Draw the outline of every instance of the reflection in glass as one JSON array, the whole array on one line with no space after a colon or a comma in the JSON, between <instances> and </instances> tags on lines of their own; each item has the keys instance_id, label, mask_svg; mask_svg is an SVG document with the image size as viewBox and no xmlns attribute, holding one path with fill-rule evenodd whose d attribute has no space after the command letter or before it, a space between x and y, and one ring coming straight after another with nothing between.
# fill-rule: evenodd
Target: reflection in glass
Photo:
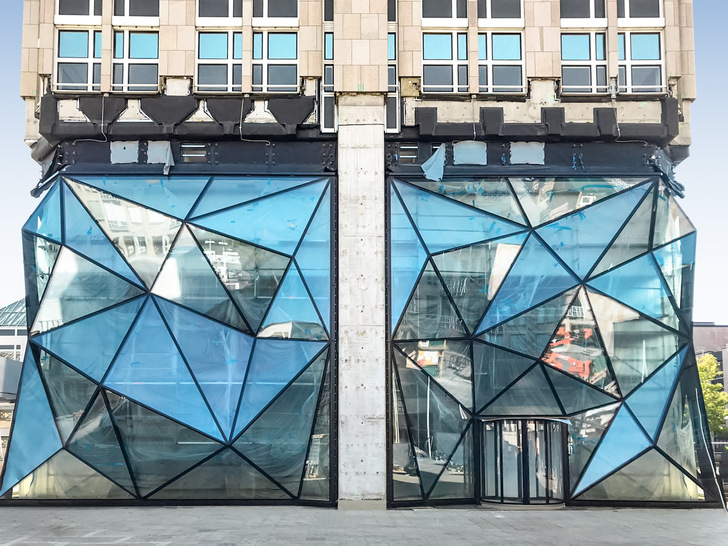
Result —
<instances>
[{"instance_id":1,"label":"reflection in glass","mask_svg":"<svg viewBox=\"0 0 728 546\"><path fill-rule=\"evenodd\" d=\"M540 365L536 365L507 390L499 396L480 413L484 415L512 415L525 416L548 415L559 415L563 413L547 381L545 374Z\"/></svg>"},{"instance_id":2,"label":"reflection in glass","mask_svg":"<svg viewBox=\"0 0 728 546\"><path fill-rule=\"evenodd\" d=\"M675 200L675 198L668 193L666 189L661 187L658 193L656 210L653 247L658 247L695 231L694 227Z\"/></svg>"},{"instance_id":3,"label":"reflection in glass","mask_svg":"<svg viewBox=\"0 0 728 546\"><path fill-rule=\"evenodd\" d=\"M694 282L694 274L696 247L696 237L694 233L656 250L653 253L671 292L683 315L687 320L691 315L692 309Z\"/></svg>"},{"instance_id":4,"label":"reflection in glass","mask_svg":"<svg viewBox=\"0 0 728 546\"><path fill-rule=\"evenodd\" d=\"M422 494L414 447L411 444L406 414L398 379L396 374L393 370L392 377L394 411L391 418L392 428L392 463L393 495L394 501L415 500L422 500Z\"/></svg>"},{"instance_id":5,"label":"reflection in glass","mask_svg":"<svg viewBox=\"0 0 728 546\"><path fill-rule=\"evenodd\" d=\"M329 454L331 439L330 429L331 419L331 384L330 380L331 372L330 364L324 374L324 380L319 399L313 432L310 439L301 489L301 499L327 501L330 496L330 461Z\"/></svg>"},{"instance_id":6,"label":"reflection in glass","mask_svg":"<svg viewBox=\"0 0 728 546\"><path fill-rule=\"evenodd\" d=\"M573 489L580 477L583 470L607 427L613 418L619 405L615 404L610 406L589 410L583 413L569 417L568 441L570 488Z\"/></svg>"},{"instance_id":7,"label":"reflection in glass","mask_svg":"<svg viewBox=\"0 0 728 546\"><path fill-rule=\"evenodd\" d=\"M475 341L473 345L475 392L476 411L479 411L497 395L506 388L530 367L534 364L534 360L485 344Z\"/></svg>"},{"instance_id":8,"label":"reflection in glass","mask_svg":"<svg viewBox=\"0 0 728 546\"><path fill-rule=\"evenodd\" d=\"M57 181L52 186L44 198L23 226L23 231L29 232L37 235L45 237L54 241L61 242L61 226L60 185Z\"/></svg>"},{"instance_id":9,"label":"reflection in glass","mask_svg":"<svg viewBox=\"0 0 728 546\"><path fill-rule=\"evenodd\" d=\"M474 482L472 473L467 471L473 468L476 463L473 458L473 428L471 424L457 448L445 465L437 482L429 495L429 499L460 499L471 498L474 494Z\"/></svg>"},{"instance_id":10,"label":"reflection in glass","mask_svg":"<svg viewBox=\"0 0 728 546\"><path fill-rule=\"evenodd\" d=\"M23 249L25 268L26 290L26 304L28 315L31 321L35 318L39 304L44 294L57 258L60 251L60 246L48 240L23 232Z\"/></svg>"}]
</instances>

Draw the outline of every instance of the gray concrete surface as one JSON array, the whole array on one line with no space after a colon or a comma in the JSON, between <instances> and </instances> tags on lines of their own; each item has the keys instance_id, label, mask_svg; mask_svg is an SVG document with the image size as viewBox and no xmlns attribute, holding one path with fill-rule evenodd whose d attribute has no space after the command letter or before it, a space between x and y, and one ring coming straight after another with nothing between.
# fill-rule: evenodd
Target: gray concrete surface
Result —
<instances>
[{"instance_id":1,"label":"gray concrete surface","mask_svg":"<svg viewBox=\"0 0 728 546\"><path fill-rule=\"evenodd\" d=\"M657 545L728 545L728 514L719 510L653 510L631 509L550 510L426 509L388 511L345 511L292 507L229 507L86 508L42 508L0 507L0 545L99 545L103 544L140 545L161 545L316 544L402 544L454 546L471 544L606 545L614 544Z\"/></svg>"}]
</instances>

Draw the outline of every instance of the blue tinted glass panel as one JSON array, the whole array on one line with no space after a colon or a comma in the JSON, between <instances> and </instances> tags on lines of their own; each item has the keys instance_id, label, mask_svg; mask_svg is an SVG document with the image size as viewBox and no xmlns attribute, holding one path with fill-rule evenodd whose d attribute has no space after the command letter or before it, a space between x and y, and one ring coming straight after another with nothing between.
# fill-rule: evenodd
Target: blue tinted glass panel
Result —
<instances>
[{"instance_id":1,"label":"blue tinted glass panel","mask_svg":"<svg viewBox=\"0 0 728 546\"><path fill-rule=\"evenodd\" d=\"M605 44L605 33L597 33L595 36L595 49L596 47L595 56L596 60L606 60L605 51L606 51Z\"/></svg>"},{"instance_id":2,"label":"blue tinted glass panel","mask_svg":"<svg viewBox=\"0 0 728 546\"><path fill-rule=\"evenodd\" d=\"M658 247L663 245L668 242L675 240L695 231L695 228L683 212L673 196L669 196L663 187L658 191L654 231L653 247Z\"/></svg>"},{"instance_id":3,"label":"blue tinted glass panel","mask_svg":"<svg viewBox=\"0 0 728 546\"><path fill-rule=\"evenodd\" d=\"M632 33L630 37L631 53L631 60L658 60L661 58L660 47L660 35L656 33L642 34L636 33Z\"/></svg>"},{"instance_id":4,"label":"blue tinted glass panel","mask_svg":"<svg viewBox=\"0 0 728 546\"><path fill-rule=\"evenodd\" d=\"M492 60L521 60L521 38L519 34L492 34Z\"/></svg>"},{"instance_id":5,"label":"blue tinted glass panel","mask_svg":"<svg viewBox=\"0 0 728 546\"><path fill-rule=\"evenodd\" d=\"M428 60L453 60L452 41L452 34L423 34L423 59Z\"/></svg>"},{"instance_id":6,"label":"blue tinted glass panel","mask_svg":"<svg viewBox=\"0 0 728 546\"><path fill-rule=\"evenodd\" d=\"M521 356L483 343L473 342L473 358L475 393L475 402L476 412L480 410L534 364L534 359Z\"/></svg>"},{"instance_id":7,"label":"blue tinted glass panel","mask_svg":"<svg viewBox=\"0 0 728 546\"><path fill-rule=\"evenodd\" d=\"M94 58L101 58L102 52L102 35L101 31L94 31Z\"/></svg>"},{"instance_id":8,"label":"blue tinted glass panel","mask_svg":"<svg viewBox=\"0 0 728 546\"><path fill-rule=\"evenodd\" d=\"M225 31L221 33L199 33L199 53L198 58L203 59L228 59L228 35Z\"/></svg>"},{"instance_id":9,"label":"blue tinted glass panel","mask_svg":"<svg viewBox=\"0 0 728 546\"><path fill-rule=\"evenodd\" d=\"M114 33L114 59L120 59L124 57L124 32L118 31Z\"/></svg>"},{"instance_id":10,"label":"blue tinted glass panel","mask_svg":"<svg viewBox=\"0 0 728 546\"><path fill-rule=\"evenodd\" d=\"M334 55L333 50L334 46L334 42L333 33L327 31L324 35L324 60L332 60Z\"/></svg>"},{"instance_id":11,"label":"blue tinted glass panel","mask_svg":"<svg viewBox=\"0 0 728 546\"><path fill-rule=\"evenodd\" d=\"M478 34L478 60L487 60L487 35L483 33Z\"/></svg>"},{"instance_id":12,"label":"blue tinted glass panel","mask_svg":"<svg viewBox=\"0 0 728 546\"><path fill-rule=\"evenodd\" d=\"M88 31L59 31L59 45L58 56L61 58L83 58L88 57L89 51L88 47L89 35Z\"/></svg>"},{"instance_id":13,"label":"blue tinted glass panel","mask_svg":"<svg viewBox=\"0 0 728 546\"><path fill-rule=\"evenodd\" d=\"M457 37L458 51L458 60L467 60L467 34L463 33L458 33Z\"/></svg>"},{"instance_id":14,"label":"blue tinted glass panel","mask_svg":"<svg viewBox=\"0 0 728 546\"><path fill-rule=\"evenodd\" d=\"M287 59L297 59L297 33L268 33L268 59L274 60Z\"/></svg>"},{"instance_id":15,"label":"blue tinted glass panel","mask_svg":"<svg viewBox=\"0 0 728 546\"><path fill-rule=\"evenodd\" d=\"M41 203L36 209L24 225L23 230L48 238L57 242L61 242L61 215L60 198L59 183L55 183L48 192Z\"/></svg>"},{"instance_id":16,"label":"blue tinted glass panel","mask_svg":"<svg viewBox=\"0 0 728 546\"><path fill-rule=\"evenodd\" d=\"M263 33L254 33L253 38L253 59L263 59Z\"/></svg>"},{"instance_id":17,"label":"blue tinted glass panel","mask_svg":"<svg viewBox=\"0 0 728 546\"><path fill-rule=\"evenodd\" d=\"M652 252L677 303L683 313L690 310L692 306L692 298L696 244L696 237L694 233Z\"/></svg>"},{"instance_id":18,"label":"blue tinted glass panel","mask_svg":"<svg viewBox=\"0 0 728 546\"><path fill-rule=\"evenodd\" d=\"M129 58L134 59L154 59L158 58L158 33L140 33L132 32L129 34L130 46Z\"/></svg>"},{"instance_id":19,"label":"blue tinted glass panel","mask_svg":"<svg viewBox=\"0 0 728 546\"><path fill-rule=\"evenodd\" d=\"M626 60L626 56L625 37L624 33L619 33L618 36L618 59L621 60Z\"/></svg>"},{"instance_id":20,"label":"blue tinted glass panel","mask_svg":"<svg viewBox=\"0 0 728 546\"><path fill-rule=\"evenodd\" d=\"M233 59L242 59L242 33L238 32L233 33Z\"/></svg>"},{"instance_id":21,"label":"blue tinted glass panel","mask_svg":"<svg viewBox=\"0 0 728 546\"><path fill-rule=\"evenodd\" d=\"M562 60L590 60L590 34L562 34L561 39L561 46Z\"/></svg>"},{"instance_id":22,"label":"blue tinted glass panel","mask_svg":"<svg viewBox=\"0 0 728 546\"><path fill-rule=\"evenodd\" d=\"M396 33L388 33L388 60L396 60Z\"/></svg>"}]
</instances>

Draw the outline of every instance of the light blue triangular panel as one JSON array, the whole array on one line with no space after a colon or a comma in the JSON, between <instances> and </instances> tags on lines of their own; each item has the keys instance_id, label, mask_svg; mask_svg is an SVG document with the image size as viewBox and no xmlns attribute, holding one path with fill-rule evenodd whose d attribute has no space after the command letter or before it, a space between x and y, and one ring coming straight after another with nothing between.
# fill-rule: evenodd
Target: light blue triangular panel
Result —
<instances>
[{"instance_id":1,"label":"light blue triangular panel","mask_svg":"<svg viewBox=\"0 0 728 546\"><path fill-rule=\"evenodd\" d=\"M59 184L57 181L51 188L40 204L31 215L24 225L23 230L49 239L60 243L62 239L61 226L61 212Z\"/></svg>"}]
</instances>

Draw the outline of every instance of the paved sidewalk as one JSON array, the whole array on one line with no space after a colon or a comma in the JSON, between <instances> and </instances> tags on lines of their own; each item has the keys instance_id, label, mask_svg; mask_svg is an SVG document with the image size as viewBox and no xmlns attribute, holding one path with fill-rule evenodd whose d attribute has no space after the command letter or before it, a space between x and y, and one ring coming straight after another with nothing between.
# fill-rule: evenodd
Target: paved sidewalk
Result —
<instances>
[{"instance_id":1,"label":"paved sidewalk","mask_svg":"<svg viewBox=\"0 0 728 546\"><path fill-rule=\"evenodd\" d=\"M345 511L292 507L229 507L76 508L36 508L14 507L0 508L0 545L99 545L103 544L140 545L199 545L278 544L285 545L310 544L407 544L447 546L497 544L580 545L594 544L677 545L728 545L728 514L719 510L566 509L556 510L498 510L465 508L382 511Z\"/></svg>"}]
</instances>

